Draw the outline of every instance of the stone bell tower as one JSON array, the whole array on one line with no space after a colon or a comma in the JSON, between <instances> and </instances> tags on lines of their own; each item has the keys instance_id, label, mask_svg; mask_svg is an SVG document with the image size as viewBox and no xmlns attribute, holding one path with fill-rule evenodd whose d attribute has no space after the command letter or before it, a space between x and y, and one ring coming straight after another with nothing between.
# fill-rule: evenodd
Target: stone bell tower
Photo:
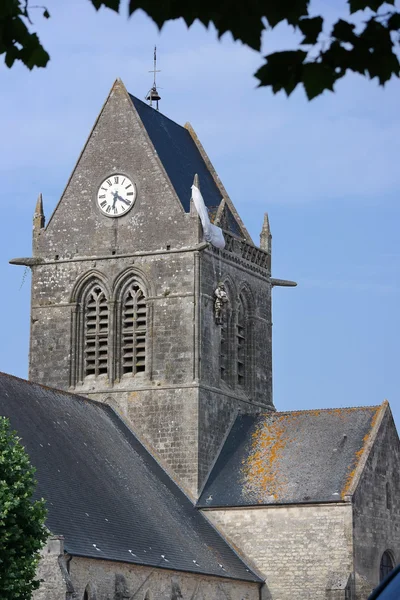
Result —
<instances>
[{"instance_id":1,"label":"stone bell tower","mask_svg":"<svg viewBox=\"0 0 400 600\"><path fill-rule=\"evenodd\" d=\"M164 466L194 498L198 492L237 411L273 410L271 350L271 288L282 283L271 279L271 237L267 219L262 230L260 249L253 243L190 124L182 127L128 93L120 80L116 81L97 119L60 200L45 227L42 197L38 200L34 217L33 257L10 261L32 267L31 328L29 379L108 403L127 418L138 437L157 455ZM196 174L211 220L223 229L226 245L222 251L204 242L199 218L191 199L191 185ZM216 302L221 285L225 295L221 311Z\"/></svg>"}]
</instances>

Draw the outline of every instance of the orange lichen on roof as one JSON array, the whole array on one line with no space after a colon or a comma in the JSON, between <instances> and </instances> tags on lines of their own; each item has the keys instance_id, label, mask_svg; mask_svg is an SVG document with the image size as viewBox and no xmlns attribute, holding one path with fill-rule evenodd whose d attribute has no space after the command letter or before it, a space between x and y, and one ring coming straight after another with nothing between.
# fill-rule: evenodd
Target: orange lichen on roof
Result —
<instances>
[{"instance_id":1,"label":"orange lichen on roof","mask_svg":"<svg viewBox=\"0 0 400 600\"><path fill-rule=\"evenodd\" d=\"M372 407L375 409L373 415L368 433L363 437L362 444L361 448L355 453L354 460L352 464L348 468L348 472L344 486L342 490L341 495L342 501L348 495L361 458L364 454L367 445L375 425L380 412L379 407Z\"/></svg>"},{"instance_id":2,"label":"orange lichen on roof","mask_svg":"<svg viewBox=\"0 0 400 600\"><path fill-rule=\"evenodd\" d=\"M271 496L276 500L282 497L288 482L280 471L280 461L282 453L288 442L292 441L285 435L286 427L286 421L293 416L287 414L280 416L275 416L271 419L267 419L258 425L256 431L252 434L251 445L251 449L249 455L243 464L243 494L252 496L256 495L259 503Z\"/></svg>"}]
</instances>

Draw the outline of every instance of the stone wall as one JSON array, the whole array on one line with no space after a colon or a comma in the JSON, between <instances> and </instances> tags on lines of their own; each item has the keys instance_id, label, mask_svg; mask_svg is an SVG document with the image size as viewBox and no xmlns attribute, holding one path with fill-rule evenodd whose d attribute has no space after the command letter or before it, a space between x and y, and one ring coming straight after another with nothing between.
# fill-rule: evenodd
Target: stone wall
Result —
<instances>
[{"instance_id":1,"label":"stone wall","mask_svg":"<svg viewBox=\"0 0 400 600\"><path fill-rule=\"evenodd\" d=\"M116 562L76 557L60 557L55 547L54 552L43 558L38 572L38 576L46 575L46 581L34 595L33 600L83 600L86 591L88 600L254 600L259 600L259 584L178 572L171 570L139 566Z\"/></svg>"},{"instance_id":2,"label":"stone wall","mask_svg":"<svg viewBox=\"0 0 400 600\"><path fill-rule=\"evenodd\" d=\"M37 571L37 578L41 583L39 589L34 592L31 600L72 600L74 590L67 568L64 555L64 542L62 537L58 536L51 536L44 547L41 552L41 557Z\"/></svg>"},{"instance_id":3,"label":"stone wall","mask_svg":"<svg viewBox=\"0 0 400 600\"><path fill-rule=\"evenodd\" d=\"M268 270L261 266L252 264L233 251L222 250L219 254L207 249L200 254L200 328L201 338L200 353L201 357L200 372L201 382L206 385L224 390L239 396L242 400L256 404L267 409L273 409L272 390L271 288ZM219 282L223 282L229 299L224 312L224 326L226 333L229 362L225 381L221 385L220 370L220 353L221 327L215 323L214 312L215 290ZM240 297L245 307L244 331L246 352L245 369L245 380L242 386L237 381L237 316Z\"/></svg>"},{"instance_id":4,"label":"stone wall","mask_svg":"<svg viewBox=\"0 0 400 600\"><path fill-rule=\"evenodd\" d=\"M379 582L380 562L384 552L389 551L396 565L400 562L400 448L398 436L389 407L387 408L365 467L360 481L353 497L354 509L354 554L356 577L356 594L357 600L365 600L371 591Z\"/></svg>"},{"instance_id":5,"label":"stone wall","mask_svg":"<svg viewBox=\"0 0 400 600\"><path fill-rule=\"evenodd\" d=\"M350 503L322 505L305 505L246 509L214 510L206 510L206 514L217 527L261 572L266 579L266 587L272 600L324 600L336 598L344 600L345 589L340 589L341 582L348 582L353 571L352 528L352 508Z\"/></svg>"}]
</instances>

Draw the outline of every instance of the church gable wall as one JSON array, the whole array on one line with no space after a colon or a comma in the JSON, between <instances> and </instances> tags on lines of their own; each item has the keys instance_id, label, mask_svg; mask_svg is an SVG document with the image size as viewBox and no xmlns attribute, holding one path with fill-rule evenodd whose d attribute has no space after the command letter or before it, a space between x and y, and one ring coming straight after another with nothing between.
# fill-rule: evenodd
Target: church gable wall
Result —
<instances>
[{"instance_id":1,"label":"church gable wall","mask_svg":"<svg viewBox=\"0 0 400 600\"><path fill-rule=\"evenodd\" d=\"M93 256L128 253L147 250L165 249L167 245L180 247L196 243L198 235L196 224L190 214L186 214L169 180L122 83L117 80L86 144L61 199L45 229L40 230L35 240L34 247L36 256L53 257L58 254L62 258L78 256ZM103 180L114 173L126 174L137 186L137 196L134 206L127 214L117 218L110 218L100 213L96 199L98 189ZM190 199L191 189L186 191Z\"/></svg>"},{"instance_id":2,"label":"church gable wall","mask_svg":"<svg viewBox=\"0 0 400 600\"><path fill-rule=\"evenodd\" d=\"M336 600L345 598L344 590L334 589L336 579L350 582L353 569L352 531L352 509L349 503L340 504L287 506L249 509L211 510L204 511L207 516L227 538L235 546L254 564L265 577L271 600Z\"/></svg>"},{"instance_id":3,"label":"church gable wall","mask_svg":"<svg viewBox=\"0 0 400 600\"><path fill-rule=\"evenodd\" d=\"M258 584L177 572L170 570L153 568L114 562L73 557L69 566L70 574L77 600L81 600L89 584L91 591L90 600L181 600L239 600L259 600L259 588Z\"/></svg>"},{"instance_id":4,"label":"church gable wall","mask_svg":"<svg viewBox=\"0 0 400 600\"><path fill-rule=\"evenodd\" d=\"M400 446L398 436L389 407L387 408L358 485L353 497L354 515L354 547L357 600L364 600L375 586L379 583L380 563L384 552L389 551L395 564L400 563Z\"/></svg>"}]
</instances>

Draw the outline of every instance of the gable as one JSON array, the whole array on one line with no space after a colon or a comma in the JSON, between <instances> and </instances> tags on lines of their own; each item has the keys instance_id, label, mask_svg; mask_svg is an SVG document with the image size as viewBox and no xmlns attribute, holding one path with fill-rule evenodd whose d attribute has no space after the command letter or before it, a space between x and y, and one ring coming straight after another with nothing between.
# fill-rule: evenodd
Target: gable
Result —
<instances>
[{"instance_id":1,"label":"gable","mask_svg":"<svg viewBox=\"0 0 400 600\"><path fill-rule=\"evenodd\" d=\"M249 569L170 478L110 407L74 395L44 387L0 373L0 414L9 418L12 426L18 432L36 470L37 485L36 496L45 498L48 511L47 526L53 534L65 536L65 551L72 555L83 556L250 581L261 581Z\"/></svg>"},{"instance_id":2,"label":"gable","mask_svg":"<svg viewBox=\"0 0 400 600\"><path fill-rule=\"evenodd\" d=\"M390 499L400 498L400 440L398 434L388 402L384 401L379 417L376 421L373 434L366 440L365 451L360 459L356 469L349 475L345 492L354 497L353 502L362 504L365 498L375 498L375 500L386 504L387 488L388 484Z\"/></svg>"},{"instance_id":3,"label":"gable","mask_svg":"<svg viewBox=\"0 0 400 600\"><path fill-rule=\"evenodd\" d=\"M214 208L221 206L221 202L229 202L230 208L226 208L225 228L240 237L249 237L229 198L222 198L226 193L204 151L189 129L181 126L127 92L121 81L117 79L97 119L69 180L62 196L49 220L47 227L41 230L37 243L37 256L68 258L78 255L95 256L107 254L112 250L121 253L159 249L171 244L175 247L191 245L198 243L198 229L190 214L191 191L194 175L198 175L204 200L212 216ZM118 218L111 219L100 211L96 200L99 188L104 181L120 174L134 181L137 191L133 208Z\"/></svg>"},{"instance_id":4,"label":"gable","mask_svg":"<svg viewBox=\"0 0 400 600\"><path fill-rule=\"evenodd\" d=\"M378 406L329 410L301 411L282 413L268 413L255 416L238 416L205 485L198 503L199 507L249 506L317 502L339 502L344 500L350 477L357 465L380 409Z\"/></svg>"},{"instance_id":5,"label":"gable","mask_svg":"<svg viewBox=\"0 0 400 600\"><path fill-rule=\"evenodd\" d=\"M97 119L68 182L64 192L38 242L38 254L44 256L58 254L60 259L76 256L94 256L111 254L112 250L120 254L159 249L169 244L177 248L198 243L198 235L194 221L183 209L182 205L130 97L121 82L117 79ZM97 204L97 195L100 186L106 179L121 173L134 182L137 191L134 205L127 213L117 218L111 218L102 214ZM191 194L190 183L185 191L189 202Z\"/></svg>"}]
</instances>

